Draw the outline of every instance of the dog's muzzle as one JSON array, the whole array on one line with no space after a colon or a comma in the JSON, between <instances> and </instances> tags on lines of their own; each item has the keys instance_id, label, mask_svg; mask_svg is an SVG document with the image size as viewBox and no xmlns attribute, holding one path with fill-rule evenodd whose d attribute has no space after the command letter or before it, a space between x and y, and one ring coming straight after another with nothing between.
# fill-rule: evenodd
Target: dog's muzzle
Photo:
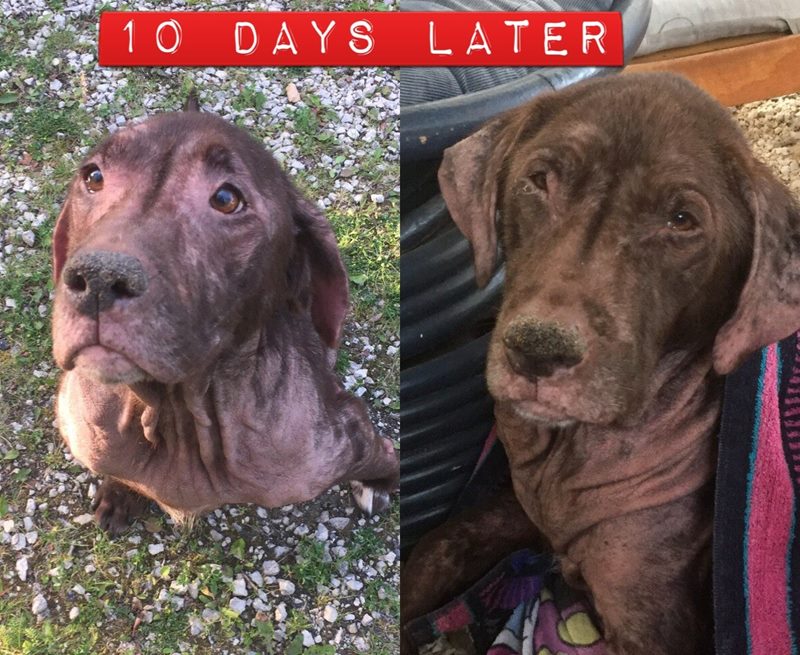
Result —
<instances>
[{"instance_id":1,"label":"dog's muzzle","mask_svg":"<svg viewBox=\"0 0 800 655\"><path fill-rule=\"evenodd\" d=\"M140 297L147 288L147 279L143 266L137 258L123 253L106 251L93 251L78 254L70 259L62 272L68 300L80 314L93 316L108 309L120 299Z\"/></svg>"},{"instance_id":2,"label":"dog's muzzle","mask_svg":"<svg viewBox=\"0 0 800 655\"><path fill-rule=\"evenodd\" d=\"M544 321L523 315L510 322L503 333L503 341L508 362L514 372L528 378L549 377L560 369L572 368L581 362L586 352L586 347L576 328L568 328L554 322Z\"/></svg>"}]
</instances>

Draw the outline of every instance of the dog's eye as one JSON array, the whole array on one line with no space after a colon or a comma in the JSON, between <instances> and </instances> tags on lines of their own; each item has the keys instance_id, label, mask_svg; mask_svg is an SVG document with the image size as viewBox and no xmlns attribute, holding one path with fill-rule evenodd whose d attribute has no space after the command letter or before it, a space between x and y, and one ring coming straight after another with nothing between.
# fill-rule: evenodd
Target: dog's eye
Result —
<instances>
[{"instance_id":1,"label":"dog's eye","mask_svg":"<svg viewBox=\"0 0 800 655\"><path fill-rule=\"evenodd\" d=\"M223 213L228 214L236 213L244 208L245 204L240 191L232 185L226 183L219 187L214 193L210 199L210 203L213 208Z\"/></svg>"},{"instance_id":2,"label":"dog's eye","mask_svg":"<svg viewBox=\"0 0 800 655\"><path fill-rule=\"evenodd\" d=\"M533 174L530 179L534 186L539 189L546 192L548 190L547 179L547 175L545 171L540 171Z\"/></svg>"},{"instance_id":3,"label":"dog's eye","mask_svg":"<svg viewBox=\"0 0 800 655\"><path fill-rule=\"evenodd\" d=\"M548 191L547 178L547 173L544 171L539 171L529 176L524 180L521 191L524 194L532 194L536 193L536 190L547 192Z\"/></svg>"},{"instance_id":4,"label":"dog's eye","mask_svg":"<svg viewBox=\"0 0 800 655\"><path fill-rule=\"evenodd\" d=\"M104 178L102 173L96 165L89 165L83 172L83 177L84 183L88 192L93 193L102 190L104 182Z\"/></svg>"},{"instance_id":5,"label":"dog's eye","mask_svg":"<svg viewBox=\"0 0 800 655\"><path fill-rule=\"evenodd\" d=\"M667 223L668 228L674 231L688 231L694 229L698 224L697 220L693 214L687 211L681 210L673 213Z\"/></svg>"}]
</instances>

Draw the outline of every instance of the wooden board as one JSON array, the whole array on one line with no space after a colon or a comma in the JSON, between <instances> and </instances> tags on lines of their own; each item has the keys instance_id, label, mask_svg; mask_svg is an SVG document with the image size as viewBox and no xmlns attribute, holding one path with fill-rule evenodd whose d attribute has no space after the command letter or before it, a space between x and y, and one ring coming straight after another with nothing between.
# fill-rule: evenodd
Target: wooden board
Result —
<instances>
[{"instance_id":1,"label":"wooden board","mask_svg":"<svg viewBox=\"0 0 800 655\"><path fill-rule=\"evenodd\" d=\"M667 71L683 74L724 104L731 106L791 93L800 92L800 35L789 35L776 38L772 35L761 35L761 39L754 43L745 41L743 45L741 39L751 40L756 37L739 37L739 44L731 45L732 39L727 39L703 45L708 47L717 44L714 49L698 51L697 46L672 51L671 58L657 58L650 55L646 61L633 60L624 72Z\"/></svg>"},{"instance_id":2,"label":"wooden board","mask_svg":"<svg viewBox=\"0 0 800 655\"><path fill-rule=\"evenodd\" d=\"M681 47L655 52L635 58L632 63L637 64L674 59L708 52L747 45L784 37L787 33L776 32L764 34L753 34L729 37Z\"/></svg>"}]
</instances>

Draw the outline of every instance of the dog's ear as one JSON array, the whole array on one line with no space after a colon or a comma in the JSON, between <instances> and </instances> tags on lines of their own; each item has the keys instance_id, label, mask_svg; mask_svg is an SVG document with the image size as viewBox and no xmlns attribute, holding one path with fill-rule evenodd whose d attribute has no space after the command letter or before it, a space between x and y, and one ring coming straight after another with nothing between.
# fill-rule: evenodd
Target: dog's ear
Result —
<instances>
[{"instance_id":1,"label":"dog's ear","mask_svg":"<svg viewBox=\"0 0 800 655\"><path fill-rule=\"evenodd\" d=\"M439 186L451 217L472 246L476 280L479 287L484 287L488 282L494 269L497 253L496 215L499 165L501 161L500 148L500 136L507 124L503 117L489 123L467 138L446 149L438 173Z\"/></svg>"},{"instance_id":2,"label":"dog's ear","mask_svg":"<svg viewBox=\"0 0 800 655\"><path fill-rule=\"evenodd\" d=\"M68 249L71 218L71 214L69 198L67 198L56 221L52 237L52 253L53 281L58 282L65 263Z\"/></svg>"},{"instance_id":3,"label":"dog's ear","mask_svg":"<svg viewBox=\"0 0 800 655\"><path fill-rule=\"evenodd\" d=\"M200 112L200 106L198 96L195 90L193 89L188 92L187 98L183 107L183 112Z\"/></svg>"},{"instance_id":4,"label":"dog's ear","mask_svg":"<svg viewBox=\"0 0 800 655\"><path fill-rule=\"evenodd\" d=\"M309 311L315 328L325 345L334 351L338 346L348 305L348 279L331 225L317 206L293 190L293 214L295 234L294 252L289 267L289 291L292 302Z\"/></svg>"},{"instance_id":5,"label":"dog's ear","mask_svg":"<svg viewBox=\"0 0 800 655\"><path fill-rule=\"evenodd\" d=\"M484 287L490 279L497 259L497 241L496 218L500 178L509 152L515 144L537 132L561 105L567 93L562 91L559 95L551 93L542 94L536 100L491 121L469 137L446 149L438 173L439 186L451 217L472 245L476 280L479 287Z\"/></svg>"},{"instance_id":6,"label":"dog's ear","mask_svg":"<svg viewBox=\"0 0 800 655\"><path fill-rule=\"evenodd\" d=\"M753 248L750 270L732 317L721 329L716 338L713 351L714 368L720 375L730 373L750 354L762 347L786 337L800 327L800 209L788 190L765 166L750 157L747 167L748 173L740 176L739 183L753 222Z\"/></svg>"}]
</instances>

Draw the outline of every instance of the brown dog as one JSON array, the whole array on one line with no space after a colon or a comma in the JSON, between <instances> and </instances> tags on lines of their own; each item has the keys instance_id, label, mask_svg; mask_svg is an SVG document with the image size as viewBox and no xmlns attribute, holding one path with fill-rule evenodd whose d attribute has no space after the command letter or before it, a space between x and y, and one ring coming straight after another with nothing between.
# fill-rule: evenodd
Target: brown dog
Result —
<instances>
[{"instance_id":1,"label":"brown dog","mask_svg":"<svg viewBox=\"0 0 800 655\"><path fill-rule=\"evenodd\" d=\"M516 497L538 532L539 543L556 553L568 583L587 591L602 622L610 654L623 655L680 655L711 652L710 552L716 432L720 413L722 378L757 348L786 336L800 325L800 213L789 193L755 157L727 111L687 81L674 75L624 75L585 83L542 97L496 120L446 151L439 173L440 187L454 220L473 245L477 282L485 285L494 267L498 242L507 261L504 298L489 349L487 371L499 433L508 454ZM469 557L472 550L497 555L518 545L526 532L513 508L500 515L501 504L442 527L420 544L403 572L404 621L432 608L490 566ZM507 532L506 542L490 548L498 533Z\"/></svg>"},{"instance_id":2,"label":"brown dog","mask_svg":"<svg viewBox=\"0 0 800 655\"><path fill-rule=\"evenodd\" d=\"M376 435L362 401L346 393L332 368L348 303L347 279L330 224L314 205L301 196L260 143L220 118L194 111L159 116L114 134L88 156L73 181L52 238L55 291L53 330L55 360L64 371L56 409L61 432L77 460L105 478L96 500L96 518L102 527L117 533L150 497L177 517L203 512L225 503L255 503L271 508L310 499L334 484L351 480L357 504L368 513L384 509L398 478L398 461L391 442Z\"/></svg>"}]
</instances>

